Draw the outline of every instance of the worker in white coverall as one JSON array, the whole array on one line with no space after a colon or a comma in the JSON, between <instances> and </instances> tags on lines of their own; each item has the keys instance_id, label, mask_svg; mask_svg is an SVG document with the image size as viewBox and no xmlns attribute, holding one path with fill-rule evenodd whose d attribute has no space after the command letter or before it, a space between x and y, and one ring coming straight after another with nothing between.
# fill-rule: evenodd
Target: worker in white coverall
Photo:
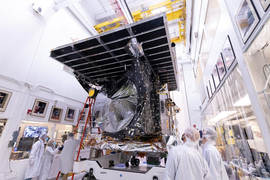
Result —
<instances>
[{"instance_id":1,"label":"worker in white coverall","mask_svg":"<svg viewBox=\"0 0 270 180\"><path fill-rule=\"evenodd\" d=\"M211 180L229 180L228 177L223 161L219 152L215 146L214 146L218 135L216 131L213 128L207 127L203 129L203 137L202 141L203 145L203 157L204 157L208 164L211 176Z\"/></svg>"},{"instance_id":2,"label":"worker in white coverall","mask_svg":"<svg viewBox=\"0 0 270 180\"><path fill-rule=\"evenodd\" d=\"M60 169L61 175L63 178L63 180L67 180L68 176L68 174L73 168L74 159L75 155L76 147L80 144L80 140L78 140L74 139L74 134L69 132L67 140L64 143L64 147L60 155Z\"/></svg>"},{"instance_id":3,"label":"worker in white coverall","mask_svg":"<svg viewBox=\"0 0 270 180\"><path fill-rule=\"evenodd\" d=\"M195 147L198 142L199 138L199 133L195 128L191 127L185 130L186 142L181 146L177 146L172 148L169 152L165 169L163 176L163 180L210 180L210 174L209 169L207 163L202 156L196 149Z\"/></svg>"},{"instance_id":4,"label":"worker in white coverall","mask_svg":"<svg viewBox=\"0 0 270 180\"><path fill-rule=\"evenodd\" d=\"M35 177L38 177L40 174L41 167L42 163L42 161L44 150L44 142L47 137L47 135L46 134L42 134L39 138L39 139L40 140L33 144L29 158L29 160L26 168L25 177L26 180L30 180Z\"/></svg>"},{"instance_id":5,"label":"worker in white coverall","mask_svg":"<svg viewBox=\"0 0 270 180\"><path fill-rule=\"evenodd\" d=\"M54 147L55 143L53 139L50 139L48 142L46 149L44 154L43 161L41 168L41 172L39 178L39 180L47 180L49 176L50 172L50 170L52 163L54 159L54 157L57 153L58 151L57 147L56 150Z\"/></svg>"}]
</instances>

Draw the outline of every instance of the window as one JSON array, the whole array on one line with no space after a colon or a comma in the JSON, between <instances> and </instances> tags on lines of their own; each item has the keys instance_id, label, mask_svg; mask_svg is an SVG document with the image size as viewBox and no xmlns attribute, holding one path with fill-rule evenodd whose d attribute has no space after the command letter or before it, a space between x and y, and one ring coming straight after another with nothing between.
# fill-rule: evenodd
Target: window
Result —
<instances>
[{"instance_id":1,"label":"window","mask_svg":"<svg viewBox=\"0 0 270 180\"><path fill-rule=\"evenodd\" d=\"M45 123L29 121L24 121L24 119L21 123L19 133L17 140L16 145L12 150L10 157L13 160L28 159L32 148L32 145L39 140L39 136L42 134L46 133L49 137L49 138L53 138L57 144L56 146L61 144L62 145L63 144L62 139L62 135L66 132L73 132L73 126L69 125L58 124L50 123ZM46 143L45 141L45 146L43 147L46 147ZM55 125L55 130L54 128Z\"/></svg>"},{"instance_id":2,"label":"window","mask_svg":"<svg viewBox=\"0 0 270 180\"><path fill-rule=\"evenodd\" d=\"M264 112L264 116L266 116L268 125L269 128L270 126L270 81L267 82L267 78L268 80L270 76L270 45L269 47L270 36L269 29L270 25L270 21L268 21L263 28L252 44L244 55L246 64L253 82L253 84L258 96L258 99Z\"/></svg>"},{"instance_id":3,"label":"window","mask_svg":"<svg viewBox=\"0 0 270 180\"><path fill-rule=\"evenodd\" d=\"M207 37L207 38L209 42L209 46L211 47L214 37L217 27L221 13L221 10L219 6L218 0L209 0L208 4L207 15L206 13L205 27L204 27Z\"/></svg>"},{"instance_id":4,"label":"window","mask_svg":"<svg viewBox=\"0 0 270 180\"><path fill-rule=\"evenodd\" d=\"M210 51L217 27L221 13L221 11L219 5L218 0L209 0L208 3L208 7L207 9L205 22L204 26L204 30L203 32L201 45L199 53L200 61L201 59L202 73L203 73L207 62L209 53Z\"/></svg>"},{"instance_id":5,"label":"window","mask_svg":"<svg viewBox=\"0 0 270 180\"><path fill-rule=\"evenodd\" d=\"M226 80L224 84L213 99L207 108L204 113L205 121L205 126L213 126L218 133L218 138L216 144L216 146L221 154L224 161L228 162L229 166L236 168L235 172L237 177L237 179L253 177L270 177L270 163L269 156L266 149L265 142L262 137L258 123L253 111L249 97L245 88L242 76L237 66Z\"/></svg>"}]
</instances>

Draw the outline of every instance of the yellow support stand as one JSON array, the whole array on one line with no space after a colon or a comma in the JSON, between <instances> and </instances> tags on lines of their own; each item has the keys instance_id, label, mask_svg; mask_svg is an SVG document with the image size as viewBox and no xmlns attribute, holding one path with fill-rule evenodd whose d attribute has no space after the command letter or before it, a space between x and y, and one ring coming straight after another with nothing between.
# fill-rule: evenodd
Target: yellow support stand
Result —
<instances>
[{"instance_id":1,"label":"yellow support stand","mask_svg":"<svg viewBox=\"0 0 270 180\"><path fill-rule=\"evenodd\" d=\"M82 143L81 148L82 149L84 149L84 143Z\"/></svg>"}]
</instances>

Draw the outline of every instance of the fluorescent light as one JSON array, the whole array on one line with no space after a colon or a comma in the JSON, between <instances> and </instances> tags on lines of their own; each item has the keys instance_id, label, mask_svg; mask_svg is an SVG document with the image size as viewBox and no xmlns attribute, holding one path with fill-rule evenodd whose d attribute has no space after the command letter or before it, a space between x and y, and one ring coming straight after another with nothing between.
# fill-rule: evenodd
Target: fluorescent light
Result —
<instances>
[{"instance_id":1,"label":"fluorescent light","mask_svg":"<svg viewBox=\"0 0 270 180\"><path fill-rule=\"evenodd\" d=\"M251 104L250 100L248 95L245 96L241 99L237 101L237 102L232 105L234 106L250 106Z\"/></svg>"},{"instance_id":2,"label":"fluorescent light","mask_svg":"<svg viewBox=\"0 0 270 180\"><path fill-rule=\"evenodd\" d=\"M41 122L29 121L24 120L20 121L23 123L27 123L32 124L30 123L35 124L48 124L50 123Z\"/></svg>"},{"instance_id":3,"label":"fluorescent light","mask_svg":"<svg viewBox=\"0 0 270 180\"><path fill-rule=\"evenodd\" d=\"M162 6L164 7L157 8L151 11L152 14L157 14L163 12L165 12L167 10L166 6Z\"/></svg>"},{"instance_id":4,"label":"fluorescent light","mask_svg":"<svg viewBox=\"0 0 270 180\"><path fill-rule=\"evenodd\" d=\"M216 116L208 121L212 122L216 122L229 116L237 112L235 111L223 111L221 112Z\"/></svg>"}]
</instances>

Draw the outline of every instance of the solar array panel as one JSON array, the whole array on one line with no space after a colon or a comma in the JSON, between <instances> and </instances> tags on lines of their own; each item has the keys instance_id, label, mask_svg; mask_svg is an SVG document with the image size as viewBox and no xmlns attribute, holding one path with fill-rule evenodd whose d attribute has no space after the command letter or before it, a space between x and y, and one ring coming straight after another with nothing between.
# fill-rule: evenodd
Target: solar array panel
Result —
<instances>
[{"instance_id":1,"label":"solar array panel","mask_svg":"<svg viewBox=\"0 0 270 180\"><path fill-rule=\"evenodd\" d=\"M108 31L92 37L55 48L51 52L51 57L69 67L73 69L75 73L80 75L91 82L98 82L105 79L112 78L123 75L132 63L132 57L130 57L124 49L131 38L136 37L138 41L142 44L145 55L141 57L141 61L147 61L152 69L153 74L159 78L162 83L167 83L170 91L177 89L177 64L172 49L167 25L166 14L162 14L127 25L114 30Z\"/></svg>"}]
</instances>

